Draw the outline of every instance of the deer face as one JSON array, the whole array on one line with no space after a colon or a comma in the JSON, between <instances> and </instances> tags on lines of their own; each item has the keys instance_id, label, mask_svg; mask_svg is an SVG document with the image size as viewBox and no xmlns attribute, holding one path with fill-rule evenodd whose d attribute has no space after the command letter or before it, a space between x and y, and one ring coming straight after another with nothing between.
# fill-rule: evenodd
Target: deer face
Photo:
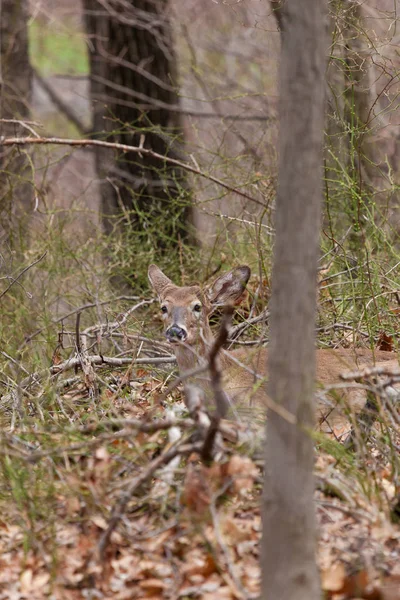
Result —
<instances>
[{"instance_id":1,"label":"deer face","mask_svg":"<svg viewBox=\"0 0 400 600\"><path fill-rule=\"evenodd\" d=\"M203 290L198 286L177 287L156 265L150 265L148 272L150 282L159 297L164 324L165 335L170 343L183 343L191 345L212 340L212 334L208 322L208 318L214 306L221 306L235 301L241 296L250 275L250 269L246 267L240 267L221 276L208 288Z\"/></svg>"}]
</instances>

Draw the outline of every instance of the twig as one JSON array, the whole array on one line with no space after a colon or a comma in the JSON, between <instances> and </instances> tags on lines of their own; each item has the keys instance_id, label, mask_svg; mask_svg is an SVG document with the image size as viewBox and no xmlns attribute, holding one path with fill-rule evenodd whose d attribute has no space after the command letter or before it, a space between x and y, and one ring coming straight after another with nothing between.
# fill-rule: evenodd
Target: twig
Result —
<instances>
[{"instance_id":1,"label":"twig","mask_svg":"<svg viewBox=\"0 0 400 600\"><path fill-rule=\"evenodd\" d=\"M2 355L9 360L14 364L27 375L29 376L29 373L22 364L21 364L15 359L9 355L5 352L4 351L0 351L1 356Z\"/></svg>"},{"instance_id":2,"label":"twig","mask_svg":"<svg viewBox=\"0 0 400 600\"><path fill-rule=\"evenodd\" d=\"M34 464L43 458L63 454L70 455L75 452L85 449L93 448L103 444L112 442L119 439L127 439L131 438L134 432L153 433L164 430L169 430L174 427L189 429L195 425L193 419L182 419L170 418L168 419L162 419L152 422L147 422L133 419L125 420L127 425L125 428L116 432L104 433L93 439L61 447L58 446L48 450L42 450L35 451L28 455L24 455L27 461ZM35 431L35 435L48 435L48 433ZM81 433L90 433L87 429L85 431L83 427L78 430ZM71 429L72 432L76 430Z\"/></svg>"},{"instance_id":3,"label":"twig","mask_svg":"<svg viewBox=\"0 0 400 600\"><path fill-rule=\"evenodd\" d=\"M276 231L270 226L265 224L247 220L241 217L235 217L211 211L207 211L202 208L202 212L208 215L231 221L239 222L243 224L260 227L267 230L266 235L274 236Z\"/></svg>"},{"instance_id":4,"label":"twig","mask_svg":"<svg viewBox=\"0 0 400 600\"><path fill-rule=\"evenodd\" d=\"M362 512L358 510L344 506L341 504L335 504L335 503L317 499L316 502L317 506L320 506L324 508L337 510L355 519L361 520L365 519L370 522L374 522L376 518L374 514L373 518L366 513L367 512Z\"/></svg>"},{"instance_id":5,"label":"twig","mask_svg":"<svg viewBox=\"0 0 400 600\"><path fill-rule=\"evenodd\" d=\"M153 304L157 299L151 299L149 300L143 300L133 306L124 313L122 315L120 318L113 322L105 324L104 323L98 324L93 325L85 329L82 333L82 335L87 335L92 332L104 329L108 333L111 335L114 331L120 327L125 324L129 316L135 311L143 306Z\"/></svg>"},{"instance_id":6,"label":"twig","mask_svg":"<svg viewBox=\"0 0 400 600\"><path fill-rule=\"evenodd\" d=\"M69 427L62 427L62 433L68 435L93 435L97 433L102 429L113 429L112 435L126 435L125 429L131 429L131 435L133 431L148 433L154 433L174 427L179 427L183 429L189 429L195 426L194 420L186 417L181 419L171 418L156 419L152 421L136 419L109 419L95 423L88 424L77 426L73 424ZM46 455L65 453L70 453L81 447L86 447L100 439L100 435L96 440L91 440L77 444L68 446L61 448L60 447L50 450ZM42 430L35 428L34 433L36 438L43 436L48 439L49 434L60 434L60 427L50 426ZM7 431L3 431L5 440L8 436L11 440L16 436L11 436ZM38 456L28 456L30 461L37 460ZM114 439L113 437L109 438L102 437L101 442ZM37 451L37 447L33 445L29 445L32 451Z\"/></svg>"},{"instance_id":7,"label":"twig","mask_svg":"<svg viewBox=\"0 0 400 600\"><path fill-rule=\"evenodd\" d=\"M65 432L78 432L84 434L94 434L100 427L107 428L124 427L134 429L146 433L154 433L161 430L165 430L172 427L189 428L193 427L195 423L192 419L188 418L180 419L173 418L163 419L157 419L153 421L142 421L138 419L122 419L107 419L107 421L94 424L86 425L76 428L66 429ZM49 432L48 429L42 433L47 436Z\"/></svg>"},{"instance_id":8,"label":"twig","mask_svg":"<svg viewBox=\"0 0 400 600\"><path fill-rule=\"evenodd\" d=\"M88 309L97 307L116 302L120 300L125 300L129 301L133 300L137 300L140 298L137 296L130 296L122 295L111 299L98 302L88 303L72 310L71 311L56 319L52 320L52 324L56 324L61 322L77 313ZM28 337L27 337L22 345L19 350L20 351L35 337L45 330L45 327L37 330Z\"/></svg>"},{"instance_id":9,"label":"twig","mask_svg":"<svg viewBox=\"0 0 400 600\"><path fill-rule=\"evenodd\" d=\"M37 127L41 127L43 126L39 123L34 121L24 121L16 119L6 119L2 118L1 120L0 118L0 123L13 124L19 125L22 127L27 129L33 135L38 138L40 137L31 126L33 125Z\"/></svg>"},{"instance_id":10,"label":"twig","mask_svg":"<svg viewBox=\"0 0 400 600\"><path fill-rule=\"evenodd\" d=\"M39 258L34 261L29 265L23 269L15 279L13 278L12 282L9 285L0 295L0 299L4 296L15 283L17 283L20 278L30 269L35 265L39 263L47 254L46 250Z\"/></svg>"},{"instance_id":11,"label":"twig","mask_svg":"<svg viewBox=\"0 0 400 600\"><path fill-rule=\"evenodd\" d=\"M100 539L98 546L99 557L103 560L105 551L111 536L117 525L124 513L127 505L133 495L137 489L153 476L156 471L162 466L168 463L174 458L179 455L187 455L200 450L200 444L179 444L165 450L162 454L155 458L149 465L146 470L133 479L126 490L120 496L113 508L107 530L105 530Z\"/></svg>"},{"instance_id":12,"label":"twig","mask_svg":"<svg viewBox=\"0 0 400 600\"><path fill-rule=\"evenodd\" d=\"M241 331L249 326L260 322L268 319L270 313L268 309L265 309L257 316L242 322L237 325L230 328L229 335L230 341L234 341L233 338L237 336Z\"/></svg>"},{"instance_id":13,"label":"twig","mask_svg":"<svg viewBox=\"0 0 400 600\"><path fill-rule=\"evenodd\" d=\"M188 164L168 156L163 155L155 152L150 149L113 142L108 142L100 140L84 139L80 140L76 139L61 138L53 137L49 138L15 137L2 137L0 140L0 146L10 146L14 145L19 146L38 144L44 145L47 144L92 147L101 147L106 148L150 156L164 162L173 164L185 170L209 180L225 189L261 206L263 206L263 202L244 192L201 170L191 166Z\"/></svg>"},{"instance_id":14,"label":"twig","mask_svg":"<svg viewBox=\"0 0 400 600\"><path fill-rule=\"evenodd\" d=\"M78 353L81 353L81 349L80 330L80 322L81 312L78 312L76 316L75 334L76 338L76 349Z\"/></svg>"},{"instance_id":15,"label":"twig","mask_svg":"<svg viewBox=\"0 0 400 600\"><path fill-rule=\"evenodd\" d=\"M79 357L80 354L81 355L82 350L81 349L80 328L80 322L81 312L78 312L76 316L75 332L76 346L76 351ZM79 373L78 372L78 365L76 365L75 368L75 374Z\"/></svg>"}]
</instances>

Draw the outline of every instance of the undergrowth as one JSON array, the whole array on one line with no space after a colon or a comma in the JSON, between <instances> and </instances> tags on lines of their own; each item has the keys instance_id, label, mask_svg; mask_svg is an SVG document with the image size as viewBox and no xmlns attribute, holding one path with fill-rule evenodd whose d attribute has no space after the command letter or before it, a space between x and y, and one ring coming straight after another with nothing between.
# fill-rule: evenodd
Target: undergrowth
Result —
<instances>
[{"instance_id":1,"label":"undergrowth","mask_svg":"<svg viewBox=\"0 0 400 600\"><path fill-rule=\"evenodd\" d=\"M16 246L2 242L0 284L0 415L2 434L0 440L0 540L6 568L19 558L25 583L56 595L59 590L90 594L98 586L107 598L116 593L118 576L126 583L126 597L160 597L166 589L181 590L182 579L189 589L178 597L198 595L198 585L208 577L215 577L220 587L235 591L235 597L244 597L241 584L255 596L259 590L258 549L260 534L259 502L263 464L246 458L246 448L227 442L227 465L240 454L240 474L251 472L245 494L241 495L219 463L206 467L197 461L196 425L184 410L175 417L184 433L180 441L168 442L168 412L182 400L182 390L167 391L176 374L174 358L162 335L162 320L147 281L147 266L155 261L176 284L206 283L234 265L247 264L253 269L246 297L237 312L235 326L262 315L263 319L241 329L236 344L268 343L268 302L273 284L270 280L274 237L275 169L260 173L261 157L243 149L241 131L231 129L240 150L226 154L192 144L203 161L239 189L251 192L261 205L258 209L207 179L190 181L194 191L180 194L178 216L196 196L197 211L217 224L214 236L206 228L196 233L195 218L186 224L189 237L163 239L163 248L156 245L169 214L167 208L154 218L125 209L109 220L110 233L104 234L100 216L87 208L84 196L53 206L47 194L67 156L51 156L48 165L32 161L31 184L37 204L27 236L21 235ZM327 137L324 206L318 279L317 344L323 348L354 347L389 350L397 357L400 302L399 249L397 230L391 217L398 187L388 173L384 190L361 184L361 129L357 121L353 94L346 96L347 121L334 114L349 149L349 161L342 161L336 135ZM358 556L373 528L379 529L387 551L398 533L389 532L399 491L399 410L372 375L361 380L378 399L371 427L363 429L350 419L347 430L325 434L313 432L316 450L317 503L322 534L330 536L325 523L332 525L332 536L353 532L356 543L347 551ZM61 33L35 21L29 25L34 66L42 73L87 73L88 65L81 36L72 37L67 25ZM159 470L150 470L175 446L183 452L174 479L168 487L160 485ZM100 568L97 552L115 514L118 518L104 549L106 560ZM214 82L221 78L214 54L209 50L204 59ZM374 547L373 560L379 569L390 561ZM272 126L260 137L274 148ZM258 55L250 65L255 72L261 72ZM224 212L231 203L237 208L237 217ZM189 61L182 73L200 69Z\"/></svg>"}]
</instances>

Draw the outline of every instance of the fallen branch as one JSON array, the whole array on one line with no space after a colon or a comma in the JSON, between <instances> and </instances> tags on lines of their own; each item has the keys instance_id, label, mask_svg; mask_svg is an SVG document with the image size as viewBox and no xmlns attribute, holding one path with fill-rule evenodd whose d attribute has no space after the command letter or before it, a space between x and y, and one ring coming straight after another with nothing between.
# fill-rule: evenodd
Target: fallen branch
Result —
<instances>
[{"instance_id":1,"label":"fallen branch","mask_svg":"<svg viewBox=\"0 0 400 600\"><path fill-rule=\"evenodd\" d=\"M189 429L195 425L193 419L180 419L170 418L168 419L161 419L151 422L142 421L133 419L125 420L126 426L122 429L116 432L109 432L98 435L95 439L93 439L61 447L55 447L48 450L36 450L30 453L24 453L24 458L30 463L35 463L44 458L51 456L63 455L70 456L78 451L92 449L104 444L113 442L122 439L130 439L135 432L154 433L164 430L168 430L174 427ZM7 432L3 437L3 442L6 440L11 447L13 445L12 440L7 438ZM82 433L92 433L81 428L75 431ZM39 432L35 431L35 435L48 435L48 432ZM3 453L7 454L7 450Z\"/></svg>"},{"instance_id":2,"label":"fallen branch","mask_svg":"<svg viewBox=\"0 0 400 600\"><path fill-rule=\"evenodd\" d=\"M361 369L356 371L345 373L340 376L342 380L347 381L363 379L375 376L386 376L395 378L400 377L400 369L395 369L388 367L369 367Z\"/></svg>"},{"instance_id":3,"label":"fallen branch","mask_svg":"<svg viewBox=\"0 0 400 600\"><path fill-rule=\"evenodd\" d=\"M152 358L150 357L136 359L132 357L122 358L118 358L95 355L88 357L91 364L119 367L126 365L149 365L174 364L176 360L175 356L159 357ZM26 393L31 386L40 384L43 379L49 375L55 377L62 373L81 365L81 357L73 357L57 365L54 365L47 370L30 374L18 384L18 389ZM9 404L13 401L13 391L1 396L0 405L0 409L6 409ZM60 381L59 386L64 387L64 383ZM75 377L73 380L76 381Z\"/></svg>"},{"instance_id":4,"label":"fallen branch","mask_svg":"<svg viewBox=\"0 0 400 600\"><path fill-rule=\"evenodd\" d=\"M149 365L172 364L176 362L175 356L159 357L152 358L150 357L136 359L132 357L123 358L109 357L99 355L87 356L91 364L117 366L121 366L129 364L136 365ZM78 357L73 357L57 365L50 366L50 374L57 375L73 368L81 363L81 359Z\"/></svg>"},{"instance_id":5,"label":"fallen branch","mask_svg":"<svg viewBox=\"0 0 400 600\"><path fill-rule=\"evenodd\" d=\"M128 503L137 489L153 476L160 467L168 463L177 456L189 455L194 452L199 452L201 448L201 444L178 444L165 450L162 454L155 458L149 465L146 470L133 479L126 490L122 493L112 509L111 517L107 528L102 535L98 544L98 551L100 559L104 559L104 554L112 534L125 511Z\"/></svg>"}]
</instances>

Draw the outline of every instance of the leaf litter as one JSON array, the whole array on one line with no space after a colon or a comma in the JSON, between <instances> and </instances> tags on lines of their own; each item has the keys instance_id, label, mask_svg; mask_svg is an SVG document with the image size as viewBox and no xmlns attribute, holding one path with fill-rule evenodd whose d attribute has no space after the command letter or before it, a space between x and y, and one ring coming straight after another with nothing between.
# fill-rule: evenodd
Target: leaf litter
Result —
<instances>
[{"instance_id":1,"label":"leaf litter","mask_svg":"<svg viewBox=\"0 0 400 600\"><path fill-rule=\"evenodd\" d=\"M233 443L226 445L226 458L207 467L201 462L198 453L183 454L173 480L165 487L162 495L155 493L160 471L143 480L128 499L101 557L98 552L100 540L107 531L121 496L169 446L165 430L144 431L129 427L129 422L150 424L165 417L165 409L158 401L160 382L147 381L118 394L103 392L96 408L88 396L87 388L79 384L65 394L65 407L73 406L71 416L79 411L80 419L75 426L54 423L46 430L33 420L31 428L25 424L4 437L2 444L2 473L0 493L0 600L112 598L116 600L199 598L205 600L231 600L259 597L261 581L259 553L261 534L261 499L262 465L241 453ZM399 496L398 465L391 456L372 443L363 464L336 456L321 445L316 450L315 474L318 484L315 496L318 525L318 545L317 558L325 597L334 600L361 598L372 600L400 600L400 528L390 511ZM33 460L27 442L34 444ZM171 402L180 400L177 391ZM183 430L183 436L189 436L191 430Z\"/></svg>"}]
</instances>

